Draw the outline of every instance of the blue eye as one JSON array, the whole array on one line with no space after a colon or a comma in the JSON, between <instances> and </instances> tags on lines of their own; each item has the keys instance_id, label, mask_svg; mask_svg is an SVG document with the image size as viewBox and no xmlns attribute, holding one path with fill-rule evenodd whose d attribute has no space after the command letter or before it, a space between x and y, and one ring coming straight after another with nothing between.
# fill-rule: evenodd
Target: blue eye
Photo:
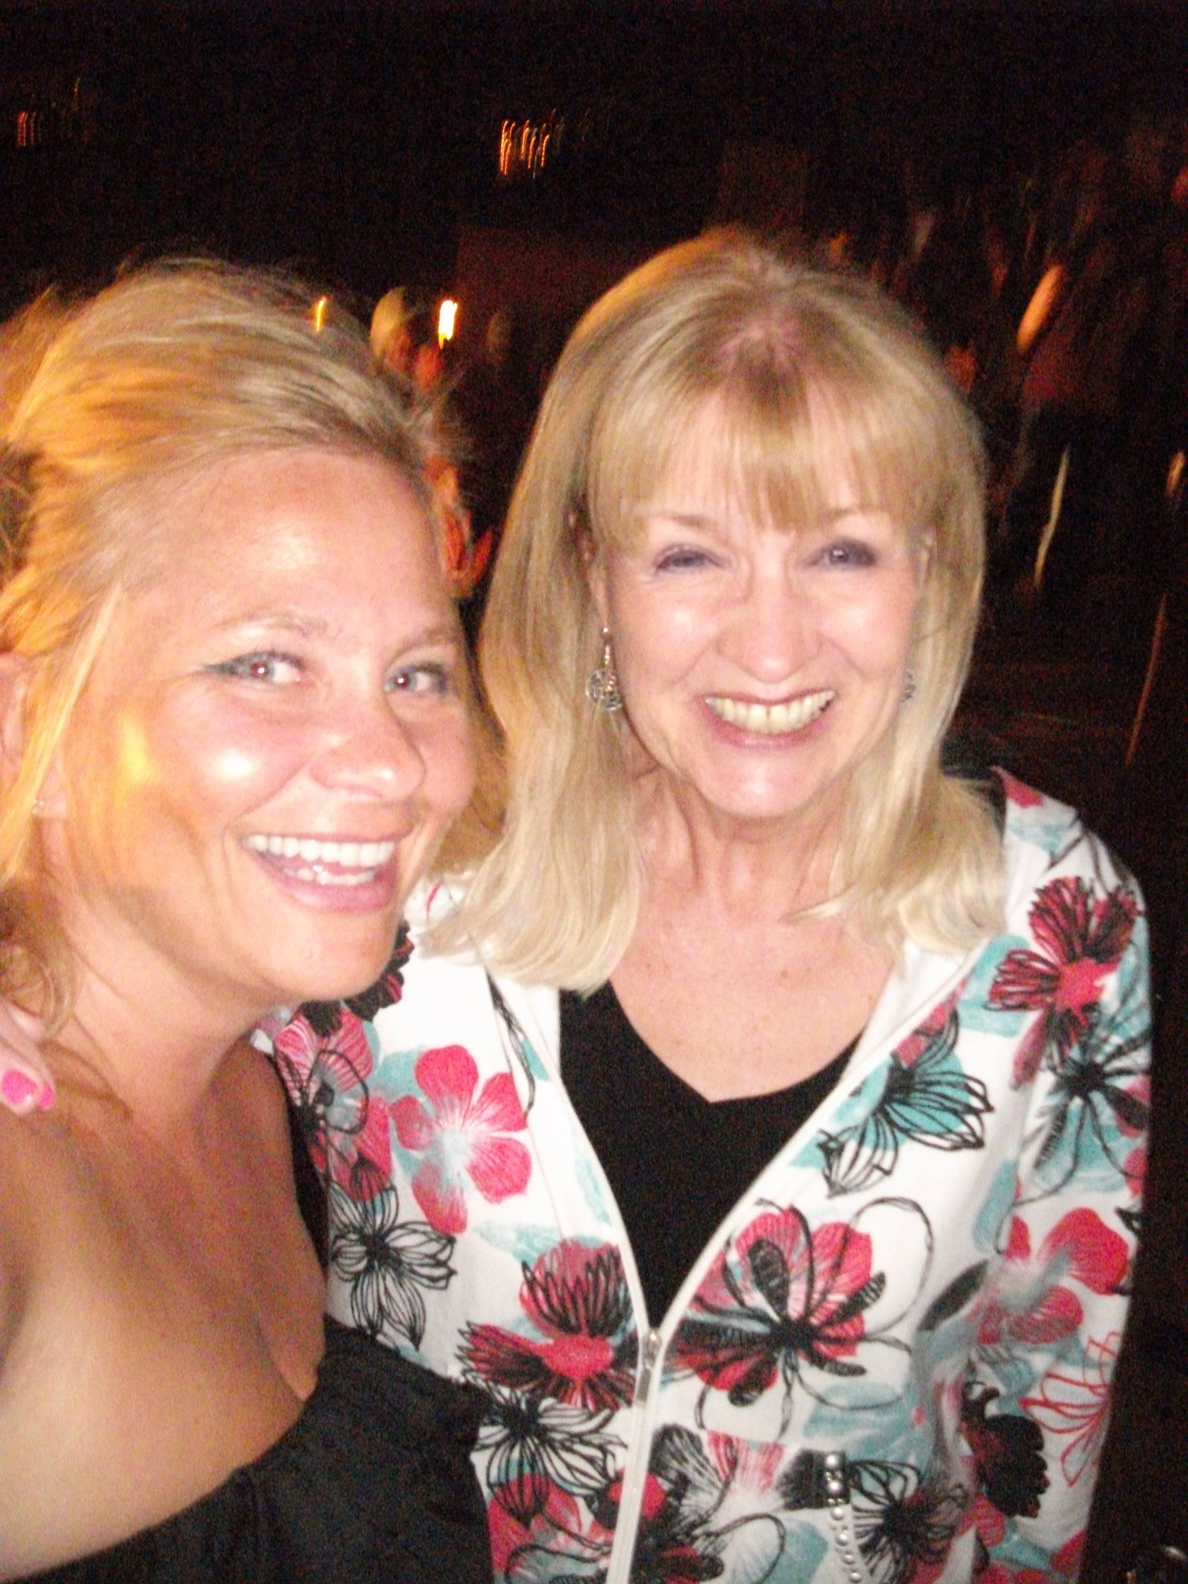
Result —
<instances>
[{"instance_id":1,"label":"blue eye","mask_svg":"<svg viewBox=\"0 0 1188 1584\"><path fill-rule=\"evenodd\" d=\"M389 679L387 686L388 692L410 695L445 695L453 690L453 675L450 667L439 662L423 662L400 669Z\"/></svg>"},{"instance_id":2,"label":"blue eye","mask_svg":"<svg viewBox=\"0 0 1188 1584\"><path fill-rule=\"evenodd\" d=\"M247 654L207 667L211 673L248 681L287 685L297 681L301 674L301 663L294 656L277 652L266 651Z\"/></svg>"}]
</instances>

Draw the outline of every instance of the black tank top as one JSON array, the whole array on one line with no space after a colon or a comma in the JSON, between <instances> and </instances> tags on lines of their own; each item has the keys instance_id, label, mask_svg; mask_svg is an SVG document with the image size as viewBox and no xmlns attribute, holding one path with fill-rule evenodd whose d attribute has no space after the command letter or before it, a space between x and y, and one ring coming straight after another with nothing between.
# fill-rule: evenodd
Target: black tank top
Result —
<instances>
[{"instance_id":1,"label":"black tank top","mask_svg":"<svg viewBox=\"0 0 1188 1584\"><path fill-rule=\"evenodd\" d=\"M561 1069L566 1089L608 1179L623 1218L643 1287L650 1323L658 1324L723 1218L838 1083L854 1047L849 1046L815 1075L774 1093L711 1103L667 1068L633 1028L608 982L586 1000L569 991L561 995Z\"/></svg>"},{"instance_id":2,"label":"black tank top","mask_svg":"<svg viewBox=\"0 0 1188 1584\"><path fill-rule=\"evenodd\" d=\"M99 1553L35 1575L40 1584L365 1584L485 1584L492 1576L485 1508L470 1458L482 1412L482 1395L417 1367L389 1348L327 1318L326 1349L316 1387L296 1423L259 1460L238 1470L217 1490L160 1524Z\"/></svg>"},{"instance_id":3,"label":"black tank top","mask_svg":"<svg viewBox=\"0 0 1188 1584\"><path fill-rule=\"evenodd\" d=\"M485 1402L480 1390L446 1380L402 1358L392 1349L326 1317L326 1347L314 1391L293 1426L257 1460L236 1471L217 1490L163 1522L92 1556L34 1575L38 1584L488 1584L493 1575L485 1506L471 1459ZM289 1109L300 1209L325 1265L326 1201Z\"/></svg>"}]
</instances>

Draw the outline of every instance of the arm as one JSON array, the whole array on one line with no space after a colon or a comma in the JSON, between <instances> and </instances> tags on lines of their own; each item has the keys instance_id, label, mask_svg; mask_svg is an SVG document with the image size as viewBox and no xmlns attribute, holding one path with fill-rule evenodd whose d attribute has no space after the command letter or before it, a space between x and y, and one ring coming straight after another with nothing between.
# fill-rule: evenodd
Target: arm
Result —
<instances>
[{"instance_id":1,"label":"arm","mask_svg":"<svg viewBox=\"0 0 1188 1584\"><path fill-rule=\"evenodd\" d=\"M981 1302L962 1415L981 1479L975 1517L981 1546L1000 1573L1064 1579L1077 1573L1108 1415L1109 1392L1127 1312L1145 1151L1150 1013L1144 926L1131 883L1116 879L1099 849L1094 878L1060 877L1039 888L1031 912L1033 948L1007 954L990 997L1005 1009L1034 1008L1016 1050L1016 1082L1033 1084L1027 1130L1012 1204L998 1234L998 1252Z\"/></svg>"}]
</instances>

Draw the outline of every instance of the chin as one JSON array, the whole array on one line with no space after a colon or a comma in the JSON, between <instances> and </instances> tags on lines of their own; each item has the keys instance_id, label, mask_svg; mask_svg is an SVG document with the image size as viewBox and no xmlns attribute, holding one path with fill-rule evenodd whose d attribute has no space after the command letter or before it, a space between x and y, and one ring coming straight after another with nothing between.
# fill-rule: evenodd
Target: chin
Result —
<instances>
[{"instance_id":1,"label":"chin","mask_svg":"<svg viewBox=\"0 0 1188 1584\"><path fill-rule=\"evenodd\" d=\"M392 921L389 927L372 938L364 948L336 948L329 931L322 930L310 943L301 974L294 975L290 964L289 981L299 977L299 985L280 998L289 1005L310 1001L332 1002L355 996L369 989L379 980L391 958L398 922Z\"/></svg>"}]
</instances>

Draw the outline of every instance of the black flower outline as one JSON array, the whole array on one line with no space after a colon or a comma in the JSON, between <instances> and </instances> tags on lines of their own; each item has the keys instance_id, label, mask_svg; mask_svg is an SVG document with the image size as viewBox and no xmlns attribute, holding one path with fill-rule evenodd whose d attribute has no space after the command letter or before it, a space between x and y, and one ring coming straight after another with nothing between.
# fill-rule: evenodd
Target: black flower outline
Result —
<instances>
[{"instance_id":1,"label":"black flower outline","mask_svg":"<svg viewBox=\"0 0 1188 1584\"><path fill-rule=\"evenodd\" d=\"M449 1261L456 1240L421 1221L399 1221L399 1197L393 1186L364 1202L331 1185L330 1267L349 1287L350 1308L354 1325L373 1339L389 1340L401 1335L418 1349L424 1334L426 1313L422 1290L443 1290L456 1273Z\"/></svg>"}]
</instances>

